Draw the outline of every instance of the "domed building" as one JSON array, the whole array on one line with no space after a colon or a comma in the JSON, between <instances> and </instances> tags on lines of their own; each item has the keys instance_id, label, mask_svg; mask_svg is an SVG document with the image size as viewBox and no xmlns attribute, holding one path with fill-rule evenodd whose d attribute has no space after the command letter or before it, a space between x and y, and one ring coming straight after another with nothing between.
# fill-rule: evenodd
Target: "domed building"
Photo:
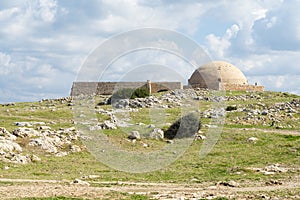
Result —
<instances>
[{"instance_id":1,"label":"domed building","mask_svg":"<svg viewBox=\"0 0 300 200\"><path fill-rule=\"evenodd\" d=\"M231 64L227 62L221 61L214 61L201 66L193 73L188 81L189 85L193 88L206 88L216 90L251 90L262 91L264 88L261 86L252 86L248 84L248 81L244 74L238 68Z\"/></svg>"}]
</instances>

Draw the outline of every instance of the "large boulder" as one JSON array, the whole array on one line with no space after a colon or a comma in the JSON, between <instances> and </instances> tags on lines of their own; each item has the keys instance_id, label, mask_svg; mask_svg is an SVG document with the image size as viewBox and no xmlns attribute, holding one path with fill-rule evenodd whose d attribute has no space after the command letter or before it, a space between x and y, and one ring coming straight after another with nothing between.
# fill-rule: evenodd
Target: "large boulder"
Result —
<instances>
[{"instance_id":1,"label":"large boulder","mask_svg":"<svg viewBox=\"0 0 300 200\"><path fill-rule=\"evenodd\" d=\"M181 138L183 138L194 137L196 133L200 130L201 126L201 123L199 117L194 113L190 113L182 117L173 123L164 133L164 137L168 139Z\"/></svg>"}]
</instances>

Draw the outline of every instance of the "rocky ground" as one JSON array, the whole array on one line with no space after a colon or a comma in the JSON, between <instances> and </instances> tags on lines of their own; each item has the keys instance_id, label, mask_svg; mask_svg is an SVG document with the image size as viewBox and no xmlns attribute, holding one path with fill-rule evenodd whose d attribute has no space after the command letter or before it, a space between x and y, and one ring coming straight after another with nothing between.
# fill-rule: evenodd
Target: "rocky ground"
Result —
<instances>
[{"instance_id":1,"label":"rocky ground","mask_svg":"<svg viewBox=\"0 0 300 200\"><path fill-rule=\"evenodd\" d=\"M274 101L274 94L264 93L243 93L239 95L223 94L213 94L207 90L177 90L158 95L130 100L119 100L110 107L106 104L108 97L102 95L94 110L105 119L90 127L90 130L118 130L119 128L130 127L133 123L125 119L120 118L122 111L136 113L145 108L160 108L164 109L187 107L195 102L207 105L200 108L197 112L202 119L225 118L225 128L240 129L244 131L256 130L288 135L299 136L300 101L300 97L282 93L275 93L277 99ZM260 182L257 186L247 182L239 183L234 181L216 182L188 185L184 184L123 182L93 182L93 174L73 180L60 181L54 180L41 180L7 179L3 176L0 180L0 198L4 200L7 196L12 198L21 197L60 196L91 198L103 198L112 191L141 194L156 199L213 199L219 197L224 197L231 199L299 199L300 186L297 177L293 177L288 181L271 180L267 182ZM25 165L41 161L40 155L45 155L53 157L62 157L86 150L80 141L83 137L76 127L75 122L69 124L68 128L59 128L60 119L55 122L51 121L35 121L31 120L15 121L8 128L0 127L0 163L13 163L19 165ZM47 104L39 107L33 106L26 108L28 112L33 112L50 109L51 112L56 112L62 104L71 109L77 104L69 98L53 100L48 99L41 101ZM246 170L258 172L268 176L298 170L275 163L271 163L259 168L250 167ZM150 139L171 141L165 138L163 128L155 125L139 123L138 125L147 127L150 131ZM1 108L7 108L5 112L9 117L20 108L14 108L15 104L3 104ZM133 141L141 139L141 134L137 131L128 132L128 138L123 138ZM206 140L205 132L200 131L195 135L195 139ZM255 143L260 139L255 137L249 137L246 142ZM223 104L214 108L210 104L219 102ZM3 170L9 170L9 167L4 164ZM288 191L282 194L273 191ZM204 124L205 129L211 125ZM281 97L285 101L280 101Z\"/></svg>"}]
</instances>

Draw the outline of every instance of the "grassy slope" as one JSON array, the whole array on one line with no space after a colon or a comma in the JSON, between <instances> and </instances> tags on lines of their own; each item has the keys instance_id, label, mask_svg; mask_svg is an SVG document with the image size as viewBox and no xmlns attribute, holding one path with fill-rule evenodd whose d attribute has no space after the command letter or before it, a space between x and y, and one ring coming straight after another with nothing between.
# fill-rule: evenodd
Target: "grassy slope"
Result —
<instances>
[{"instance_id":1,"label":"grassy slope","mask_svg":"<svg viewBox=\"0 0 300 200\"><path fill-rule=\"evenodd\" d=\"M271 179L288 179L288 177L299 174L299 169L286 173L267 176L260 173L251 171L246 168L253 167L264 167L270 164L279 163L290 168L298 168L300 163L299 159L300 153L300 137L296 136L287 136L274 133L265 133L259 130L246 132L234 127L250 127L241 125L237 126L225 124L225 128L212 152L205 157L200 159L199 154L203 141L195 141L181 158L165 169L148 173L134 174L116 171L99 162L86 151L71 154L62 158L49 156L35 149L25 149L25 152L33 152L37 154L42 158L42 162L20 165L0 162L0 169L9 166L9 170L2 170L0 177L5 178L55 179L60 180L64 179L69 180L92 174L101 176L94 181L115 181L168 182L189 183L198 182L236 180L242 183L250 181L265 181ZM13 123L19 121L42 121L48 123L54 129L73 126L72 121L73 115L67 101L62 103L53 101L55 102L41 102L19 103L13 106L0 106L0 127L6 127L10 132L17 127ZM267 105L271 105L277 102L286 102L299 97L283 93L266 92L259 94L264 97L262 102ZM132 118L134 122L141 121L145 123L150 123L146 117L149 112L146 108L137 113L132 114ZM256 99L247 101L232 101L226 102L227 104L246 105L252 105L256 103ZM140 142L133 144L125 142L125 148L142 150ZM179 110L174 109L168 109L166 113L170 113L168 121L173 121ZM116 131L107 132L112 135L112 140L118 140L120 135L125 136L123 132L120 134ZM298 120L293 121L295 131L300 129L299 119L299 115L296 115ZM249 143L245 140L250 137L255 137L259 138L257 143ZM244 95L247 93L239 92L231 92L226 95ZM161 147L164 143L155 141L152 146ZM239 114L239 113L227 115L227 121ZM207 108L207 103L203 103L202 109ZM203 123L209 123L209 120L203 118ZM104 120L106 116L99 115ZM104 109L109 109L109 106L105 106ZM235 172L241 172L239 175ZM152 142L145 140L145 142Z\"/></svg>"}]
</instances>

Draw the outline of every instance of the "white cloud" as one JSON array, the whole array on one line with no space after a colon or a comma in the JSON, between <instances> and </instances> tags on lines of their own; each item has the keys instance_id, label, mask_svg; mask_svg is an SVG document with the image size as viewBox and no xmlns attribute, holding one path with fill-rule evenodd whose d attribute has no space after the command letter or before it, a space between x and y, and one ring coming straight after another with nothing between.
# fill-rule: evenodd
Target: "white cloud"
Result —
<instances>
[{"instance_id":1,"label":"white cloud","mask_svg":"<svg viewBox=\"0 0 300 200\"><path fill-rule=\"evenodd\" d=\"M253 31L253 36L257 42L257 46L262 47L273 50L300 50L300 13L297 11L300 6L300 1L288 1L290 2L285 1L280 8L271 11L267 14L266 18L259 20L254 24Z\"/></svg>"},{"instance_id":2,"label":"white cloud","mask_svg":"<svg viewBox=\"0 0 300 200\"><path fill-rule=\"evenodd\" d=\"M13 68L13 64L11 62L11 57L8 55L4 53L0 52L0 75L4 75L2 76L8 75L11 71L12 66Z\"/></svg>"},{"instance_id":3,"label":"white cloud","mask_svg":"<svg viewBox=\"0 0 300 200\"><path fill-rule=\"evenodd\" d=\"M224 58L226 56L226 52L231 45L231 39L235 38L240 30L239 26L236 23L226 30L226 31L224 35L220 37L213 34L210 34L206 37L209 50L213 53L214 57L220 58Z\"/></svg>"}]
</instances>

